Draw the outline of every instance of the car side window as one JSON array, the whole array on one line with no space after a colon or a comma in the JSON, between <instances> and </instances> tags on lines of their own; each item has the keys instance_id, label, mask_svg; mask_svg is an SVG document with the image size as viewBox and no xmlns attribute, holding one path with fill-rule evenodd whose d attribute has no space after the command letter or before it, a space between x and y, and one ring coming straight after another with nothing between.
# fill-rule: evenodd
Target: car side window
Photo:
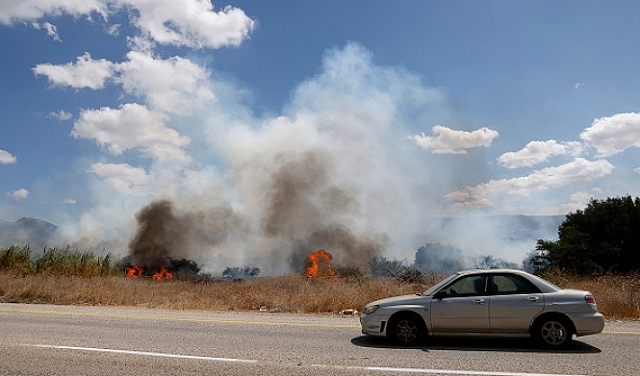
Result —
<instances>
[{"instance_id":1,"label":"car side window","mask_svg":"<svg viewBox=\"0 0 640 376\"><path fill-rule=\"evenodd\" d=\"M498 295L523 294L539 293L540 291L537 287L527 280L519 275L507 274L503 275L496 275L492 276L491 281L492 281L491 285L492 295Z\"/></svg>"},{"instance_id":2,"label":"car side window","mask_svg":"<svg viewBox=\"0 0 640 376\"><path fill-rule=\"evenodd\" d=\"M479 276L470 276L464 277L456 281L444 289L446 293L446 297L462 297L484 295L486 290L485 285L485 277L481 275Z\"/></svg>"}]
</instances>

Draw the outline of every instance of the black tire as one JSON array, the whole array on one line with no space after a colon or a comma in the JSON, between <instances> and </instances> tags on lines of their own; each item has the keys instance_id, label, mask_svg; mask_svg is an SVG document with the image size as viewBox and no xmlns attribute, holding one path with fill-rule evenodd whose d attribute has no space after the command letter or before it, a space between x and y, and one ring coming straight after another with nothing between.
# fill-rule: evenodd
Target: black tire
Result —
<instances>
[{"instance_id":1,"label":"black tire","mask_svg":"<svg viewBox=\"0 0 640 376\"><path fill-rule=\"evenodd\" d=\"M550 316L539 320L533 329L533 337L541 346L548 348L565 348L570 345L572 338L572 327L566 318L555 316Z\"/></svg>"},{"instance_id":2,"label":"black tire","mask_svg":"<svg viewBox=\"0 0 640 376\"><path fill-rule=\"evenodd\" d=\"M404 313L393 316L389 322L387 329L387 336L396 344L404 346L415 346L423 343L426 335L426 329L422 318L416 314L408 314Z\"/></svg>"}]
</instances>

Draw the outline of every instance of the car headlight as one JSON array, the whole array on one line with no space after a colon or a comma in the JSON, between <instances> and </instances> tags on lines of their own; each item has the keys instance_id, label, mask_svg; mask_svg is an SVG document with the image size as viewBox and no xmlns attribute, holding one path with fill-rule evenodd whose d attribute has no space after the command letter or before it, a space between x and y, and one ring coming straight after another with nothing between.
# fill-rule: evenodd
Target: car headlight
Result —
<instances>
[{"instance_id":1,"label":"car headlight","mask_svg":"<svg viewBox=\"0 0 640 376\"><path fill-rule=\"evenodd\" d=\"M368 315L373 313L378 310L379 306L377 305L367 305L363 310L362 314Z\"/></svg>"}]
</instances>

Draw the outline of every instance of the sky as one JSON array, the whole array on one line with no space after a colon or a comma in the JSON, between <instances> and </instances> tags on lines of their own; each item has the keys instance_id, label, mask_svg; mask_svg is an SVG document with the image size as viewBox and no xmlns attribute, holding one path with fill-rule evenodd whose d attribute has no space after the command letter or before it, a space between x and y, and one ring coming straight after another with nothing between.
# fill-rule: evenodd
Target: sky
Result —
<instances>
[{"instance_id":1,"label":"sky","mask_svg":"<svg viewBox=\"0 0 640 376\"><path fill-rule=\"evenodd\" d=\"M506 238L485 218L501 215L563 215L584 208L590 200L638 194L640 178L640 23L640 3L633 1L533 1L350 1L346 2L165 0L7 0L0 5L0 221L34 216L61 226L60 242L123 254L137 229L136 213L161 200L170 202L177 218L204 228L184 236L191 254L215 264L285 258L300 244L347 250L337 257L345 261L366 251L405 258L426 242L437 241L517 260L530 244L496 251L505 245L487 238ZM471 226L444 229L443 217L482 218Z\"/></svg>"}]
</instances>

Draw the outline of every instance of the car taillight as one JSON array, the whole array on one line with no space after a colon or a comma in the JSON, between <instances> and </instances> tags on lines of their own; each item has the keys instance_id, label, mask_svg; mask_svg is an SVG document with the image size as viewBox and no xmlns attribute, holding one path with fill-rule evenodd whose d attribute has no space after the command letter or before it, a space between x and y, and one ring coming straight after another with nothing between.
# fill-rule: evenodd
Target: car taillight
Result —
<instances>
[{"instance_id":1,"label":"car taillight","mask_svg":"<svg viewBox=\"0 0 640 376\"><path fill-rule=\"evenodd\" d=\"M593 308L595 309L597 305L596 301L594 296L590 295L586 295L584 299L585 299L585 302Z\"/></svg>"}]
</instances>

